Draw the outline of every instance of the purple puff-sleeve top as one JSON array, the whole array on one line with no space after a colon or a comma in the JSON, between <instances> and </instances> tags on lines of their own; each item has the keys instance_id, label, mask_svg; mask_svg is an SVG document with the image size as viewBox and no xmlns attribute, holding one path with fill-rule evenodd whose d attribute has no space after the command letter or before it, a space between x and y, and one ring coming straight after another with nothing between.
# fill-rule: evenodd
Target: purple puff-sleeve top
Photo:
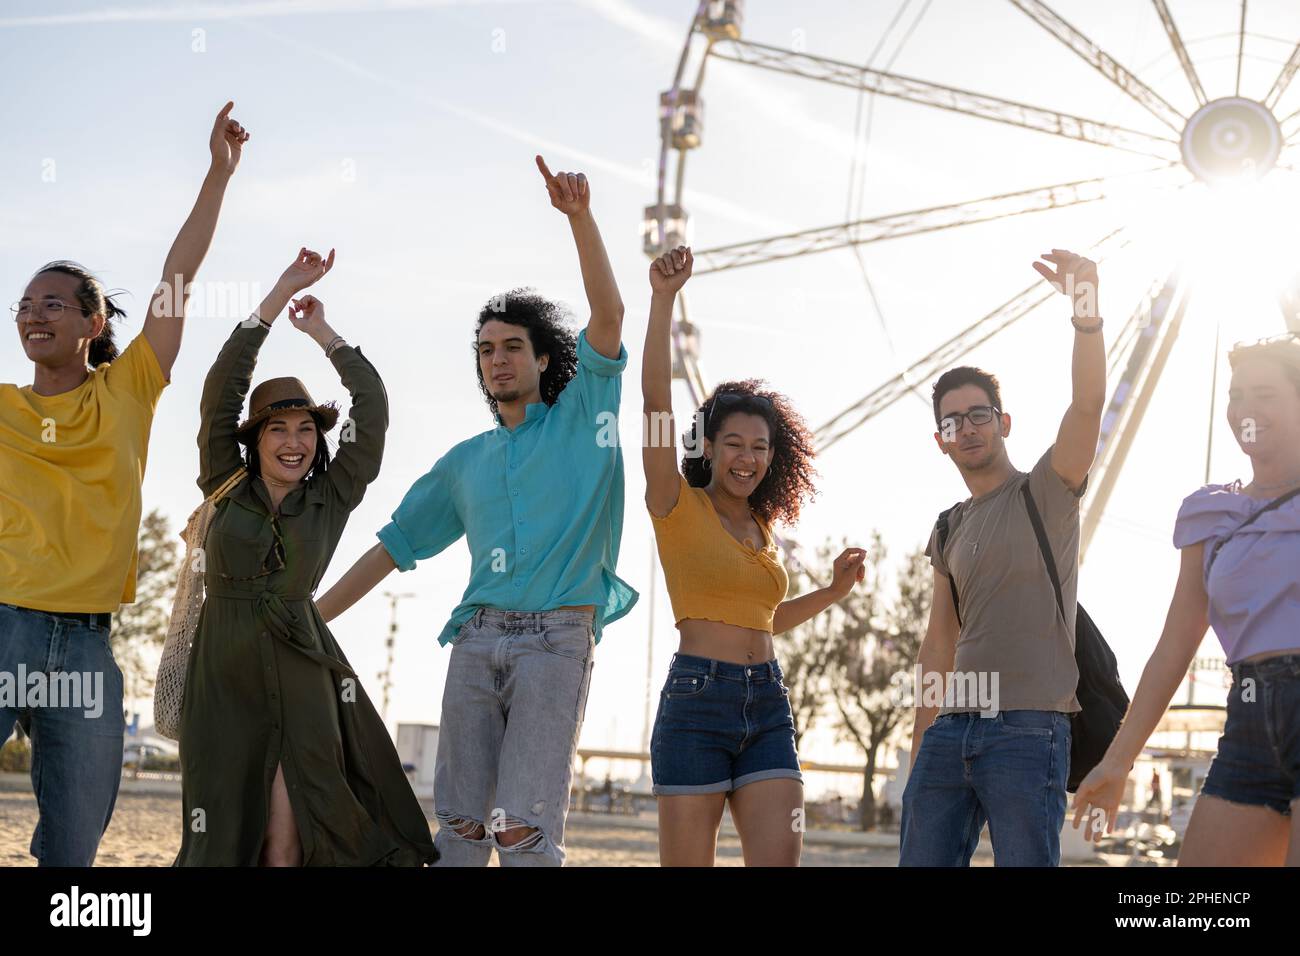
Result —
<instances>
[{"instance_id":1,"label":"purple puff-sleeve top","mask_svg":"<svg viewBox=\"0 0 1300 956\"><path fill-rule=\"evenodd\" d=\"M1205 542L1205 584L1209 600L1209 621L1222 644L1228 665L1262 653L1300 649L1300 496L1267 513L1231 537L1210 566L1214 547L1270 501L1243 494L1240 481L1227 485L1207 485L1187 497L1180 508L1174 532L1174 546L1180 549Z\"/></svg>"}]
</instances>

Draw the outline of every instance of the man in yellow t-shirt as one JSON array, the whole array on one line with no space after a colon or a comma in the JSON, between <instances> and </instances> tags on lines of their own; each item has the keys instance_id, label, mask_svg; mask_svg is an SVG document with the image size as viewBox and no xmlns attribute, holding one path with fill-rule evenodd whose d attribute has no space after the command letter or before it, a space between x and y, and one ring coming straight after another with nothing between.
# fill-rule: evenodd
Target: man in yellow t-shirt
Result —
<instances>
[{"instance_id":1,"label":"man in yellow t-shirt","mask_svg":"<svg viewBox=\"0 0 1300 956\"><path fill-rule=\"evenodd\" d=\"M111 613L135 598L137 537L142 508L141 488L153 415L179 350L188 288L211 243L226 188L249 134L230 116L231 102L219 112L210 136L211 165L193 209L172 246L142 331L119 356L112 322L124 314L93 275L73 262L59 261L40 268L12 308L20 343L35 369L32 386L0 385L0 741L8 739L16 720L31 734L33 753L31 775L40 814L30 849L41 865L90 866L109 822L120 782L124 731L122 679L110 646Z\"/></svg>"}]
</instances>

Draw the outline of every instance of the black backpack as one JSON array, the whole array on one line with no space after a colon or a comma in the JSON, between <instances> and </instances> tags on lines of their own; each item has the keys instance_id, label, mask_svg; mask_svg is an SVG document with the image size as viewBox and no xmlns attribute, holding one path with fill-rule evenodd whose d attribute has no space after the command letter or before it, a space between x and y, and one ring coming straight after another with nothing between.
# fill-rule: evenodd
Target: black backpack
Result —
<instances>
[{"instance_id":1,"label":"black backpack","mask_svg":"<svg viewBox=\"0 0 1300 956\"><path fill-rule=\"evenodd\" d=\"M1066 791L1074 793L1085 776L1099 763L1116 734L1131 701L1120 683L1115 655L1081 604L1077 608L1075 635L1075 658L1079 674L1076 696L1082 709L1072 715L1070 765ZM1054 589L1058 610L1064 619L1063 599L1058 572L1040 515L1025 480L1021 489L1042 557ZM948 521L952 508L940 514L937 524L939 546L942 553L948 536ZM950 573L948 577L955 611L959 604L955 581Z\"/></svg>"}]
</instances>

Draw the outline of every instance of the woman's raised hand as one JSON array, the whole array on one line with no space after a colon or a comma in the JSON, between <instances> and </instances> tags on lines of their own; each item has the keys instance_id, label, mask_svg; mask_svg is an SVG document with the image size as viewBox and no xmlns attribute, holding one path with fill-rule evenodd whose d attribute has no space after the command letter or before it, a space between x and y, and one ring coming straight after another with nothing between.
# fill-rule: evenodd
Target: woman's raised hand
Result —
<instances>
[{"instance_id":1,"label":"woman's raised hand","mask_svg":"<svg viewBox=\"0 0 1300 956\"><path fill-rule=\"evenodd\" d=\"M233 174L241 158L243 144L249 140L251 134L230 116L234 103L230 100L217 115L210 137L210 150L213 166L223 170L228 174Z\"/></svg>"},{"instance_id":2,"label":"woman's raised hand","mask_svg":"<svg viewBox=\"0 0 1300 956\"><path fill-rule=\"evenodd\" d=\"M536 155L535 160L540 171L543 176L550 199L554 207L568 216L573 216L590 208L590 191L587 178L584 173L561 172L552 174L542 156Z\"/></svg>"},{"instance_id":3,"label":"woman's raised hand","mask_svg":"<svg viewBox=\"0 0 1300 956\"><path fill-rule=\"evenodd\" d=\"M303 247L293 262L283 273L278 284L291 295L311 286L331 270L335 258L335 251L331 249L328 258L323 260L320 254Z\"/></svg>"},{"instance_id":4,"label":"woman's raised hand","mask_svg":"<svg viewBox=\"0 0 1300 956\"><path fill-rule=\"evenodd\" d=\"M306 333L313 338L319 340L322 334L328 330L325 320L325 308L323 302L310 294L297 299L291 299L289 311L289 318L294 327Z\"/></svg>"},{"instance_id":5,"label":"woman's raised hand","mask_svg":"<svg viewBox=\"0 0 1300 956\"><path fill-rule=\"evenodd\" d=\"M653 292L674 294L680 290L691 276L693 267L693 254L688 246L680 246L652 261L649 272L650 282Z\"/></svg>"}]
</instances>

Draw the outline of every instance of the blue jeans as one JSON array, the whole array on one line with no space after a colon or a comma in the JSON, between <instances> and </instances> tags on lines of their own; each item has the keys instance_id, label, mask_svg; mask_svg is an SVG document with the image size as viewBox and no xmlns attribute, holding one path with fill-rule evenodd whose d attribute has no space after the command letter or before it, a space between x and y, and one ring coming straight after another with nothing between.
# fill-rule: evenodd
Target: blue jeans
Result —
<instances>
[{"instance_id":1,"label":"blue jeans","mask_svg":"<svg viewBox=\"0 0 1300 956\"><path fill-rule=\"evenodd\" d=\"M32 747L31 779L40 814L29 850L42 866L92 866L100 840L110 822L121 778L124 730L122 677L111 652L109 628L89 625L52 614L0 604L0 741L7 740L18 718L30 732Z\"/></svg>"},{"instance_id":2,"label":"blue jeans","mask_svg":"<svg viewBox=\"0 0 1300 956\"><path fill-rule=\"evenodd\" d=\"M900 846L900 866L968 866L983 827L988 822L996 866L1059 866L1059 839L1066 811L1071 732L1069 715L1057 711L1004 711L987 718L975 713L941 714L925 732L903 795Z\"/></svg>"},{"instance_id":3,"label":"blue jeans","mask_svg":"<svg viewBox=\"0 0 1300 956\"><path fill-rule=\"evenodd\" d=\"M461 629L453 642L443 700L435 769L436 847L439 852L438 866L486 866L495 846L501 867L562 866L565 858L563 835L570 799L574 761L594 660L593 618L590 611L515 612L481 608ZM508 846L497 839L504 831L524 827L537 831Z\"/></svg>"},{"instance_id":4,"label":"blue jeans","mask_svg":"<svg viewBox=\"0 0 1300 956\"><path fill-rule=\"evenodd\" d=\"M777 778L802 779L795 744L795 727L779 664L774 659L761 664L745 665L678 653L673 658L661 696L653 730L651 746L653 793L657 796L721 793L731 793L750 783Z\"/></svg>"}]
</instances>

